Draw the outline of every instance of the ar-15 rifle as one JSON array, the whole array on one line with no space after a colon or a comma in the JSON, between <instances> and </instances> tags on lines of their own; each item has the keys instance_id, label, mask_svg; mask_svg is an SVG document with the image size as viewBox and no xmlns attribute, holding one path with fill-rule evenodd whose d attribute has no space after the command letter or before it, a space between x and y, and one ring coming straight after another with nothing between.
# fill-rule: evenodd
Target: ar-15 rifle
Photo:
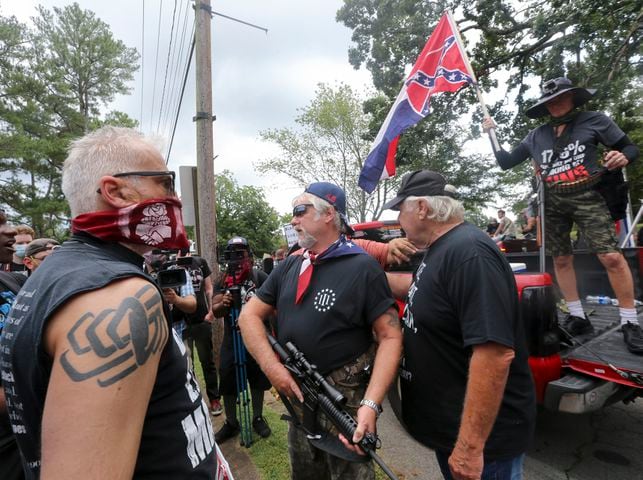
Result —
<instances>
[{"instance_id":1,"label":"ar-15 rifle","mask_svg":"<svg viewBox=\"0 0 643 480\"><path fill-rule=\"evenodd\" d=\"M268 334L268 340L272 347L279 356L284 365L294 376L303 393L304 401L304 407L314 411L319 407L338 430L347 439L352 443L353 436L357 427L357 423L349 413L344 410L346 399L344 395L330 384L317 370L316 366L309 363L302 352L297 349L291 342L286 343L285 350L272 335ZM367 432L358 444L380 467L391 480L398 480L398 478L375 452L380 445L380 441L375 433ZM337 450L325 447L323 443L318 441L320 437L316 432L311 432L300 425L296 425L307 433L309 440L313 445L334 455L338 456ZM280 394L281 398L292 417L294 422L298 422L296 413L289 401ZM340 458L351 459L352 453L339 444L344 451Z\"/></svg>"}]
</instances>

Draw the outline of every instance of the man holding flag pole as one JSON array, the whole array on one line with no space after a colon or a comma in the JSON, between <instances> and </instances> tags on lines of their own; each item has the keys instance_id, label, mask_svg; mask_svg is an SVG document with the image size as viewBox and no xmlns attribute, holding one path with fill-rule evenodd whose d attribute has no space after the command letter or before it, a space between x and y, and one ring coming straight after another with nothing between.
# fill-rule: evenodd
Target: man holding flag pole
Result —
<instances>
[{"instance_id":1,"label":"man holding flag pole","mask_svg":"<svg viewBox=\"0 0 643 480\"><path fill-rule=\"evenodd\" d=\"M535 396L527 359L527 351L518 312L515 282L507 261L494 244L483 232L464 221L464 207L455 197L455 189L437 172L418 170L403 177L397 196L382 207L400 211L398 219L414 246L428 249L413 278L394 275L388 277L393 294L406 302L404 317L404 358L400 374L402 394L402 412L407 429L416 440L434 450L445 480L521 480L525 453L531 441L535 418ZM379 180L394 175L394 158L398 135L430 113L430 99L433 94L446 91L452 92L468 84L474 84L485 115L486 110L452 16L448 11L441 18L405 82L377 137L360 176L360 187L369 192L374 190Z\"/></svg>"}]
</instances>

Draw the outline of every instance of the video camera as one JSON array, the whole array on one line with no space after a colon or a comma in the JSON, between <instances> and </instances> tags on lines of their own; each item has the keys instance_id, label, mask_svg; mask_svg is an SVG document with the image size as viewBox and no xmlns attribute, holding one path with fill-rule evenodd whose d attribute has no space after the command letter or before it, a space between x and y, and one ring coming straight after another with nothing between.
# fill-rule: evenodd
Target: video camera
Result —
<instances>
[{"instance_id":1,"label":"video camera","mask_svg":"<svg viewBox=\"0 0 643 480\"><path fill-rule=\"evenodd\" d=\"M177 257L177 250L153 250L151 255L164 255L168 259L164 261L154 260L149 264L155 271L152 275L156 280L160 288L178 288L186 284L188 280L186 268L193 266L193 257Z\"/></svg>"}]
</instances>

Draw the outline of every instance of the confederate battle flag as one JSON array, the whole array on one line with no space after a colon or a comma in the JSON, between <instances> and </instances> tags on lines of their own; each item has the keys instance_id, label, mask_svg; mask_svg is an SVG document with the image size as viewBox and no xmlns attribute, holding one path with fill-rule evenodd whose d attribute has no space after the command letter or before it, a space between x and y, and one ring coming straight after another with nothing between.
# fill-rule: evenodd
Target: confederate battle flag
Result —
<instances>
[{"instance_id":1,"label":"confederate battle flag","mask_svg":"<svg viewBox=\"0 0 643 480\"><path fill-rule=\"evenodd\" d=\"M474 76L470 69L463 49L458 39L456 27L449 13L445 12L421 53L386 118L376 138L359 177L359 186L369 194L375 189L379 181L395 175L395 152L400 134L430 113L430 99L433 94L446 91L454 92L464 85L474 83Z\"/></svg>"}]
</instances>

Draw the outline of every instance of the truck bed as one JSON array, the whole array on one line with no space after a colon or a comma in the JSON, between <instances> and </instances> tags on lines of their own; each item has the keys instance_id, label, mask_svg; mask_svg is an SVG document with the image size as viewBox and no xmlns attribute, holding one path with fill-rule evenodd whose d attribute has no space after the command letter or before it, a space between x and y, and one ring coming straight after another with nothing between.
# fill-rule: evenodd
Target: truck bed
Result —
<instances>
[{"instance_id":1,"label":"truck bed","mask_svg":"<svg viewBox=\"0 0 643 480\"><path fill-rule=\"evenodd\" d=\"M594 333L575 337L576 341L584 346L576 345L561 352L563 364L575 370L612 381L643 388L643 385L638 385L623 379L609 367L608 362L619 369L643 375L643 356L630 353L624 343L620 327L619 311L617 306L607 305L584 304L585 311L594 327ZM638 308L638 323L643 326L643 310ZM559 321L567 315L559 311Z\"/></svg>"}]
</instances>

